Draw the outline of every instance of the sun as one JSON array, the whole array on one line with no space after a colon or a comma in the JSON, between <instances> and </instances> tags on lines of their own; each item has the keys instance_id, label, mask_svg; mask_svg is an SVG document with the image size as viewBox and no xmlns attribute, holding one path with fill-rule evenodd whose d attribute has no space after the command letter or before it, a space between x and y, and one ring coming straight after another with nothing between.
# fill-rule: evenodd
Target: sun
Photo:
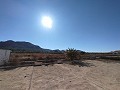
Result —
<instances>
[{"instance_id":1,"label":"sun","mask_svg":"<svg viewBox=\"0 0 120 90\"><path fill-rule=\"evenodd\" d=\"M47 28L52 28L52 19L48 16L43 16L41 21L43 26Z\"/></svg>"}]
</instances>

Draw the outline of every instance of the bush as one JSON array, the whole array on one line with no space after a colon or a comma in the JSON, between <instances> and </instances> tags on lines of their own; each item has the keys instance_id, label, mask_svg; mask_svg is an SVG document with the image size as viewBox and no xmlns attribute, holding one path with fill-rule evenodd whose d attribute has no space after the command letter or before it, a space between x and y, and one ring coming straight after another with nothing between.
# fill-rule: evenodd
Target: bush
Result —
<instances>
[{"instance_id":1,"label":"bush","mask_svg":"<svg viewBox=\"0 0 120 90\"><path fill-rule=\"evenodd\" d=\"M76 49L72 48L68 48L65 53L66 53L66 57L68 60L72 60L77 59L78 53L78 51Z\"/></svg>"}]
</instances>

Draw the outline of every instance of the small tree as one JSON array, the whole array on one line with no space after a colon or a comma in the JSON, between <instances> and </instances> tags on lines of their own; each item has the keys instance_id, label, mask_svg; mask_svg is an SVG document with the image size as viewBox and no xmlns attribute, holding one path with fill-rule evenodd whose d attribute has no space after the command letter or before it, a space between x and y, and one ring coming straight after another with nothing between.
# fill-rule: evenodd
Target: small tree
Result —
<instances>
[{"instance_id":1,"label":"small tree","mask_svg":"<svg viewBox=\"0 0 120 90\"><path fill-rule=\"evenodd\" d=\"M76 59L78 54L78 51L76 49L72 48L68 48L66 51L66 55L67 59L72 60Z\"/></svg>"}]
</instances>

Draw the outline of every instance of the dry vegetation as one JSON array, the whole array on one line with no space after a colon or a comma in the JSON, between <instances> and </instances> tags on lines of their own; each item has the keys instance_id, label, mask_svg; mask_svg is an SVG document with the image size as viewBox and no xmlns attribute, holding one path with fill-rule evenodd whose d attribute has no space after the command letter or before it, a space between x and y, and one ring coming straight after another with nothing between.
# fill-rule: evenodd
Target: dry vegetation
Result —
<instances>
[{"instance_id":1,"label":"dry vegetation","mask_svg":"<svg viewBox=\"0 0 120 90\"><path fill-rule=\"evenodd\" d=\"M3 71L5 70L1 70L0 73L0 90L120 90L120 62L107 62L92 60L85 60L84 63L87 63L87 66L79 67L79 65L62 64L54 64L52 67L51 65L47 66L35 66L37 67L32 66L24 67L19 67L14 69Z\"/></svg>"},{"instance_id":2,"label":"dry vegetation","mask_svg":"<svg viewBox=\"0 0 120 90\"><path fill-rule=\"evenodd\" d=\"M25 61L35 61L40 60L53 59L64 59L65 57L65 55L63 54L49 54L35 53L11 53L10 58L10 62L14 63L15 65L18 64L19 64Z\"/></svg>"},{"instance_id":3,"label":"dry vegetation","mask_svg":"<svg viewBox=\"0 0 120 90\"><path fill-rule=\"evenodd\" d=\"M47 57L57 59L65 58L64 54L49 54L35 53L11 53L10 59L12 60L13 59L17 59L21 60L26 59L45 59Z\"/></svg>"}]
</instances>

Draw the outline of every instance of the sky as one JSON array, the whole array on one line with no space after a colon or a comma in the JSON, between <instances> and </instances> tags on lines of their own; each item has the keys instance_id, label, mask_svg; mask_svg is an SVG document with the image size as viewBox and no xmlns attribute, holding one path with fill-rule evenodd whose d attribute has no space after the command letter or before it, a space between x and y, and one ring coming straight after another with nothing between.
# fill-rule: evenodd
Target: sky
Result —
<instances>
[{"instance_id":1,"label":"sky","mask_svg":"<svg viewBox=\"0 0 120 90\"><path fill-rule=\"evenodd\" d=\"M30 42L43 48L52 49L52 50L56 49L60 49L61 50L69 48L73 48L89 52L106 52L116 50L120 50L120 0L0 0L0 41L12 40L17 41L25 41ZM52 18L53 24L51 29L49 29L45 27L41 24L41 17L43 17L44 16L48 16Z\"/></svg>"}]
</instances>

